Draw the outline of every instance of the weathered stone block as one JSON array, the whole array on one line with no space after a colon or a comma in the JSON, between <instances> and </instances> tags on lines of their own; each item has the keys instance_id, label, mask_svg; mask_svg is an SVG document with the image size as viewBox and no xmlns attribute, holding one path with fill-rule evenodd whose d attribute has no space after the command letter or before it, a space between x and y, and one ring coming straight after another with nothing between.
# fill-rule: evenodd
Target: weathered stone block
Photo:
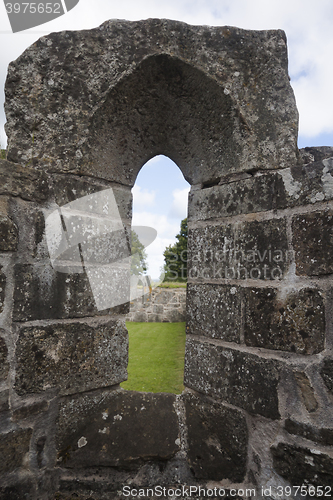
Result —
<instances>
[{"instance_id":1,"label":"weathered stone block","mask_svg":"<svg viewBox=\"0 0 333 500\"><path fill-rule=\"evenodd\" d=\"M91 316L110 314L120 314L128 312L129 308L129 303L122 304L111 309L100 311L96 307L94 298L89 281L85 273L79 274L71 274L58 272L53 269L48 262L43 262L34 265L22 264L15 265L14 270L15 281L14 296L13 321L24 321L42 319L54 319Z\"/></svg>"},{"instance_id":2,"label":"weathered stone block","mask_svg":"<svg viewBox=\"0 0 333 500\"><path fill-rule=\"evenodd\" d=\"M274 207L274 194L277 175L270 173L253 178L250 174L247 178L242 178L237 181L190 192L188 207L188 216L191 221L202 220L224 217L245 213L251 213L272 210Z\"/></svg>"},{"instance_id":3,"label":"weathered stone block","mask_svg":"<svg viewBox=\"0 0 333 500\"><path fill-rule=\"evenodd\" d=\"M45 240L45 221L44 214L40 207L35 203L28 202L17 197L18 198L12 198L9 202L9 211L15 224L19 229L19 236L17 248L20 254L25 254L30 257L36 257L40 260L43 258L49 258L48 249Z\"/></svg>"},{"instance_id":4,"label":"weathered stone block","mask_svg":"<svg viewBox=\"0 0 333 500\"><path fill-rule=\"evenodd\" d=\"M9 368L8 355L8 349L5 341L4 338L0 337L0 382L6 380L6 379L8 375Z\"/></svg>"},{"instance_id":5,"label":"weathered stone block","mask_svg":"<svg viewBox=\"0 0 333 500\"><path fill-rule=\"evenodd\" d=\"M0 160L0 194L17 196L30 201L42 201L46 199L48 195L49 189L47 177L44 173L36 170L27 166L23 167L21 165L5 160Z\"/></svg>"},{"instance_id":6,"label":"weathered stone block","mask_svg":"<svg viewBox=\"0 0 333 500\"><path fill-rule=\"evenodd\" d=\"M333 359L325 359L323 363L323 365L320 371L320 373L329 391L333 393Z\"/></svg>"},{"instance_id":7,"label":"weathered stone block","mask_svg":"<svg viewBox=\"0 0 333 500\"><path fill-rule=\"evenodd\" d=\"M287 240L285 219L273 219L262 221L240 222L232 224L193 229L189 231L188 245L190 250L188 272L189 280L194 281L202 278L211 280L224 278L237 279L249 279L272 280L281 279L288 269L290 258Z\"/></svg>"},{"instance_id":8,"label":"weathered stone block","mask_svg":"<svg viewBox=\"0 0 333 500\"><path fill-rule=\"evenodd\" d=\"M329 146L319 146L315 147L309 147L301 148L299 151L300 157L303 164L307 164L311 162L315 162L320 161L327 158L333 157L333 147Z\"/></svg>"},{"instance_id":9,"label":"weathered stone block","mask_svg":"<svg viewBox=\"0 0 333 500\"><path fill-rule=\"evenodd\" d=\"M18 240L18 230L16 226L12 220L8 216L4 216L0 214L0 252L13 252L17 250Z\"/></svg>"},{"instance_id":10,"label":"weathered stone block","mask_svg":"<svg viewBox=\"0 0 333 500\"><path fill-rule=\"evenodd\" d=\"M306 484L316 486L332 486L333 482L333 459L329 456L317 450L314 452L309 449L299 447L284 443L280 443L275 447L270 448L273 456L273 463L275 471L288 481L293 485L299 485Z\"/></svg>"},{"instance_id":11,"label":"weathered stone block","mask_svg":"<svg viewBox=\"0 0 333 500\"><path fill-rule=\"evenodd\" d=\"M203 479L217 480L228 479L235 482L242 482L246 472L248 435L246 420L241 411L229 408L211 401L206 398L199 398L189 394L184 394L189 449L188 454L189 463L195 474L196 478Z\"/></svg>"},{"instance_id":12,"label":"weathered stone block","mask_svg":"<svg viewBox=\"0 0 333 500\"><path fill-rule=\"evenodd\" d=\"M67 398L62 401L57 426L57 438L58 462L63 467L109 466L114 467L130 467L148 460L165 460L172 457L179 449L179 434L178 421L174 405L176 396L171 394L161 394L143 393L119 390L114 392L106 391L94 394L79 395L72 398Z\"/></svg>"},{"instance_id":13,"label":"weathered stone block","mask_svg":"<svg viewBox=\"0 0 333 500\"><path fill-rule=\"evenodd\" d=\"M52 174L52 191L54 195L56 203L61 207L66 204L88 195L112 188L117 204L121 218L125 221L131 220L132 216L132 194L130 189L122 185L115 186L99 179L95 179L91 177L75 176L68 174L62 175Z\"/></svg>"},{"instance_id":14,"label":"weathered stone block","mask_svg":"<svg viewBox=\"0 0 333 500\"><path fill-rule=\"evenodd\" d=\"M333 273L333 212L330 210L324 210L295 216L292 221L293 241L293 245L295 253L296 267L296 274L301 275L324 275Z\"/></svg>"},{"instance_id":15,"label":"weathered stone block","mask_svg":"<svg viewBox=\"0 0 333 500\"><path fill-rule=\"evenodd\" d=\"M279 419L278 398L277 388L279 381L279 363L274 360L261 358L255 355L220 346L203 343L195 340L190 339L186 342L184 385L204 394L219 397L224 401L244 409L250 413L262 415L268 418Z\"/></svg>"},{"instance_id":16,"label":"weathered stone block","mask_svg":"<svg viewBox=\"0 0 333 500\"><path fill-rule=\"evenodd\" d=\"M232 342L240 342L241 316L241 296L242 292L240 288L225 285L197 284L189 283L187 293L187 331L192 334L204 335L213 338L218 338Z\"/></svg>"},{"instance_id":17,"label":"weathered stone block","mask_svg":"<svg viewBox=\"0 0 333 500\"><path fill-rule=\"evenodd\" d=\"M193 221L224 217L240 214L260 212L310 204L333 198L332 182L333 164L333 157L304 165L297 165L270 173L252 176L245 174L237 179L230 179L226 178L223 184L199 190L192 191L189 196L189 216Z\"/></svg>"},{"instance_id":18,"label":"weathered stone block","mask_svg":"<svg viewBox=\"0 0 333 500\"><path fill-rule=\"evenodd\" d=\"M17 347L17 362L15 388L19 395L40 392L49 388L59 388L59 394L64 395L117 384L127 379L128 343L126 330L122 321L112 319L86 322L54 323L47 326L37 326L21 327Z\"/></svg>"},{"instance_id":19,"label":"weathered stone block","mask_svg":"<svg viewBox=\"0 0 333 500\"><path fill-rule=\"evenodd\" d=\"M315 354L321 352L325 346L325 312L322 295L319 291L312 289L303 289L285 294L283 291L271 288L246 288L244 292L246 309L244 331L246 344L250 346L261 347L305 354Z\"/></svg>"},{"instance_id":20,"label":"weathered stone block","mask_svg":"<svg viewBox=\"0 0 333 500\"><path fill-rule=\"evenodd\" d=\"M295 163L297 154L297 113L294 96L288 79L286 39L282 31L249 31L231 27L190 26L176 21L151 19L132 23L113 20L94 30L52 34L30 47L21 58L10 64L6 87L6 130L9 140L7 158L24 164L31 159L36 168L46 165L49 170L85 174L133 185L138 172L145 161L162 151L184 166L184 176L192 183L206 182L231 172L277 168ZM66 73L66 62L75 56L76 64L68 78L58 79L54 71ZM34 106L34 119L31 118L31 101L38 91L43 97ZM66 57L60 57L55 48L61 46ZM32 132L34 137L33 151L31 143Z\"/></svg>"},{"instance_id":21,"label":"weathered stone block","mask_svg":"<svg viewBox=\"0 0 333 500\"><path fill-rule=\"evenodd\" d=\"M274 196L274 208L281 209L288 207L299 206L316 203L325 200L330 200L333 196L332 185L333 159L331 158L304 165L298 165L278 171Z\"/></svg>"},{"instance_id":22,"label":"weathered stone block","mask_svg":"<svg viewBox=\"0 0 333 500\"><path fill-rule=\"evenodd\" d=\"M319 428L312 425L290 419L285 420L285 428L290 434L297 435L324 445L327 446L333 446L333 428Z\"/></svg>"},{"instance_id":23,"label":"weathered stone block","mask_svg":"<svg viewBox=\"0 0 333 500\"><path fill-rule=\"evenodd\" d=\"M0 434L0 474L4 473L11 472L23 465L23 460L25 456L29 451L30 440L32 433L32 429L22 429L18 430L14 430L6 434Z\"/></svg>"}]
</instances>

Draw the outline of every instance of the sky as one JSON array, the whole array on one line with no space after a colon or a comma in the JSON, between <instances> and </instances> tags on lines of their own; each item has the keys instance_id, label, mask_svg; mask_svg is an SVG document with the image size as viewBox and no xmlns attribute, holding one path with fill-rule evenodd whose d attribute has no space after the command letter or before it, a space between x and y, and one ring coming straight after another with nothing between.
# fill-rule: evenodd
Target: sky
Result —
<instances>
[{"instance_id":1,"label":"sky","mask_svg":"<svg viewBox=\"0 0 333 500\"><path fill-rule=\"evenodd\" d=\"M40 37L56 31L90 29L98 26L109 19L137 20L155 17L173 19L196 25L228 26L236 26L240 28L261 30L272 29L283 29L287 34L289 61L289 71L299 113L299 147L324 145L333 146L333 93L332 89L333 75L332 55L333 51L333 0L234 0L139 0L116 0L82 0L68 13L48 23L13 35L5 9L6 0L0 4L0 147L5 147L7 141L3 127L6 120L3 109L4 97L4 85L9 62L16 59L23 51ZM147 248L149 272L153 278L158 278L163 261L162 253L166 246L173 243L180 226L180 220L186 217L188 185L177 166L165 157L156 157L146 164L140 172L133 190L134 201L133 224L154 227L158 232L157 239Z\"/></svg>"}]
</instances>

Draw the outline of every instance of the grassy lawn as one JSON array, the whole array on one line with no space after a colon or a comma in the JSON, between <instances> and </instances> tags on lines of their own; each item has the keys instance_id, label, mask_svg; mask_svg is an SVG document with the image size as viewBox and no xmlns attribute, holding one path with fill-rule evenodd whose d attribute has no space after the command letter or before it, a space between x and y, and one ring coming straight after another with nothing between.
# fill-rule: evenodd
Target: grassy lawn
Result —
<instances>
[{"instance_id":1,"label":"grassy lawn","mask_svg":"<svg viewBox=\"0 0 333 500\"><path fill-rule=\"evenodd\" d=\"M187 284L187 282L162 282L159 286L159 288L186 288Z\"/></svg>"},{"instance_id":2,"label":"grassy lawn","mask_svg":"<svg viewBox=\"0 0 333 500\"><path fill-rule=\"evenodd\" d=\"M129 350L128 381L121 383L123 389L148 392L158 392L181 393L183 389L184 359L185 347L185 323L157 323L135 322L127 322L126 324L129 334Z\"/></svg>"}]
</instances>

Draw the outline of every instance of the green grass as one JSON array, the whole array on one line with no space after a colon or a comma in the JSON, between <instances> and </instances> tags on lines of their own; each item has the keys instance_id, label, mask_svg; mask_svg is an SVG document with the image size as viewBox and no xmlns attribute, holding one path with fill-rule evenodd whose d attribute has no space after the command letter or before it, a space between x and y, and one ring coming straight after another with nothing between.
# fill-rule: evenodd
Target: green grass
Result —
<instances>
[{"instance_id":1,"label":"green grass","mask_svg":"<svg viewBox=\"0 0 333 500\"><path fill-rule=\"evenodd\" d=\"M164 392L180 394L183 388L185 341L185 323L157 323L135 322L127 322L126 324L129 334L129 350L128 381L121 383L123 389L148 392Z\"/></svg>"},{"instance_id":2,"label":"green grass","mask_svg":"<svg viewBox=\"0 0 333 500\"><path fill-rule=\"evenodd\" d=\"M6 150L1 149L0 152L0 159L6 159Z\"/></svg>"},{"instance_id":3,"label":"green grass","mask_svg":"<svg viewBox=\"0 0 333 500\"><path fill-rule=\"evenodd\" d=\"M164 282L159 285L159 288L186 288L187 284L186 282Z\"/></svg>"}]
</instances>

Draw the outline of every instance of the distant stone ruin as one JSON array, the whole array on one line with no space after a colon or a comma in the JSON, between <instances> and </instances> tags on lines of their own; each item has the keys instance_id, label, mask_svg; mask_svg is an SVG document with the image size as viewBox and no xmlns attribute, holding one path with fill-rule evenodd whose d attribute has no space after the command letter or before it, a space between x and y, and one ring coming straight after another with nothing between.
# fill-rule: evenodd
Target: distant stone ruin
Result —
<instances>
[{"instance_id":1,"label":"distant stone ruin","mask_svg":"<svg viewBox=\"0 0 333 500\"><path fill-rule=\"evenodd\" d=\"M288 75L286 38L283 31L251 31L230 27L191 26L175 21L152 19L138 22L109 21L94 30L54 33L41 38L9 66L5 91L8 144L7 160L1 160L0 319L0 499L92 499L135 498L139 488L166 487L165 497L173 498L171 488L192 487L198 498L242 497L289 498L286 487L303 485L310 497L333 492L333 330L332 326L333 148L297 148L298 115ZM127 379L128 337L124 319L129 310L129 301L103 311L97 308L86 271L73 272L70 249L63 252L70 263L67 272L56 270L51 260L45 234L46 215L59 212L59 243L70 238L71 219L60 208L80 198L112 188L123 226L116 239L96 239L95 262L108 249L126 259L131 222L131 189L145 161L161 153L175 161L191 186L189 208L187 319L184 390L181 395L142 393L122 390L118 384ZM83 232L97 214L92 207L89 214L76 213ZM75 247L78 268L85 263L80 245Z\"/></svg>"}]
</instances>

